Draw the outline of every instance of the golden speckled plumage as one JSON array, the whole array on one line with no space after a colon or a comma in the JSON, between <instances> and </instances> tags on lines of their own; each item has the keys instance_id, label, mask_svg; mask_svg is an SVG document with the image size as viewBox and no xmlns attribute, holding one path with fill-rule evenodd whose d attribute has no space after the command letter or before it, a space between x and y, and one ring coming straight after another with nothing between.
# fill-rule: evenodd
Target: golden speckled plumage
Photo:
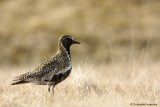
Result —
<instances>
[{"instance_id":1,"label":"golden speckled plumage","mask_svg":"<svg viewBox=\"0 0 160 107\"><path fill-rule=\"evenodd\" d=\"M73 40L73 37L68 35L64 35L59 38L58 46L58 50L56 54L46 61L37 67L32 71L26 73L16 77L15 76L14 83L11 84L13 85L27 83L33 83L39 85L49 85L48 91L49 90L50 92L50 88L52 85L52 92L54 89L55 85L56 85L60 82L64 80L68 77L70 73L72 68L70 52L70 46L73 44L81 44L78 42Z\"/></svg>"}]
</instances>

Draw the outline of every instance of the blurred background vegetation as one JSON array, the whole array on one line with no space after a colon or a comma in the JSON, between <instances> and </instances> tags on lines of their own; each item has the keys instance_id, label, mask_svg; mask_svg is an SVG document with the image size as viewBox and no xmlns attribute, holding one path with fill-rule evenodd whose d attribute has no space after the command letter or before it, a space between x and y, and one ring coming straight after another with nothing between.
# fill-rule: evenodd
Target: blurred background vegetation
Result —
<instances>
[{"instance_id":1,"label":"blurred background vegetation","mask_svg":"<svg viewBox=\"0 0 160 107\"><path fill-rule=\"evenodd\" d=\"M110 63L144 59L152 61L160 61L160 0L91 0L46 0L0 0L0 65L18 65L38 63L45 60L51 56L56 52L57 48L57 41L60 36L64 34L69 34L82 43L81 45L73 46L71 50L72 56L72 60L76 62L83 60L90 60L95 62L93 63Z\"/></svg>"}]
</instances>

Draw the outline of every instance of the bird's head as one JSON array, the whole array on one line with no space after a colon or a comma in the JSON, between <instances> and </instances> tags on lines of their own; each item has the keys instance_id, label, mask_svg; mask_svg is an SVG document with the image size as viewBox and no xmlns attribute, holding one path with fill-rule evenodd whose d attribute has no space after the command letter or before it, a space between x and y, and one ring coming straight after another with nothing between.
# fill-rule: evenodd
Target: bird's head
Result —
<instances>
[{"instance_id":1,"label":"bird's head","mask_svg":"<svg viewBox=\"0 0 160 107\"><path fill-rule=\"evenodd\" d=\"M71 45L74 44L80 44L80 42L76 41L75 41L73 37L69 35L64 35L60 37L59 40L59 45L61 45L65 48L67 49L70 48Z\"/></svg>"}]
</instances>

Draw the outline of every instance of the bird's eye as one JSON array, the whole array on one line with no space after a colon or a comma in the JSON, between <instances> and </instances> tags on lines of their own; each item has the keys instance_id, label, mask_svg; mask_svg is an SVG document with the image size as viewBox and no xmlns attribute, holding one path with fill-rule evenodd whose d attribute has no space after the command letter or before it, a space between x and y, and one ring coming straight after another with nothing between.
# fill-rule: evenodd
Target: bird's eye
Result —
<instances>
[{"instance_id":1,"label":"bird's eye","mask_svg":"<svg viewBox=\"0 0 160 107\"><path fill-rule=\"evenodd\" d=\"M71 40L69 39L71 38L67 38L67 41Z\"/></svg>"}]
</instances>

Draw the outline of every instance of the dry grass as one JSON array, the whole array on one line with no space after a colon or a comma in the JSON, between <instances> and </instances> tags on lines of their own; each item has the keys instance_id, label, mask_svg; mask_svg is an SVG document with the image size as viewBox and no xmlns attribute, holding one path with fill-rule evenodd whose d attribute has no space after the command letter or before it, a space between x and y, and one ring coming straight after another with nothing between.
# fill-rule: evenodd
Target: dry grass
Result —
<instances>
[{"instance_id":1,"label":"dry grass","mask_svg":"<svg viewBox=\"0 0 160 107\"><path fill-rule=\"evenodd\" d=\"M39 107L48 106L55 106L59 107L64 106L75 106L73 107L81 106L85 106L98 107L96 106L104 107L108 106L113 107L130 107L130 103L143 103L154 104L154 103L159 105L160 99L160 85L159 74L160 76L159 68L160 70L159 64L148 64L150 63L144 64L124 64L98 65L92 65L85 63L81 64L77 64L77 66L74 66L71 74L69 78L63 82L59 84L56 88L54 97L47 92L47 86L39 86L31 84L22 85L16 86L12 86L10 85L13 76L18 75L27 71L29 71L29 69L25 67L9 68L5 67L0 69L0 107L21 106L35 106Z\"/></svg>"}]
</instances>

